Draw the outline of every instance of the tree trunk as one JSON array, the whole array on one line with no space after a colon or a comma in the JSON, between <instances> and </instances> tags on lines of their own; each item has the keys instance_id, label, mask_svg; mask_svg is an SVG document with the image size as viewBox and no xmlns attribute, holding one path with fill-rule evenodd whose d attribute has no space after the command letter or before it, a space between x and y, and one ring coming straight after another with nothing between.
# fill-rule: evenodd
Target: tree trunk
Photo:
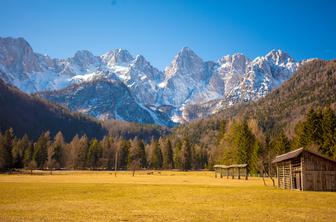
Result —
<instances>
[{"instance_id":1,"label":"tree trunk","mask_svg":"<svg viewBox=\"0 0 336 222\"><path fill-rule=\"evenodd\" d=\"M118 162L118 151L116 151L115 162L115 178L117 176L117 172Z\"/></svg>"},{"instance_id":2,"label":"tree trunk","mask_svg":"<svg viewBox=\"0 0 336 222\"><path fill-rule=\"evenodd\" d=\"M264 170L262 170L262 174L261 172L262 176L262 180L263 179L264 186L268 186L267 185L265 181L264 174Z\"/></svg>"},{"instance_id":3,"label":"tree trunk","mask_svg":"<svg viewBox=\"0 0 336 222\"><path fill-rule=\"evenodd\" d=\"M273 185L274 188L275 186L275 180L274 179L269 172L266 172L268 176L269 176L272 181Z\"/></svg>"}]
</instances>

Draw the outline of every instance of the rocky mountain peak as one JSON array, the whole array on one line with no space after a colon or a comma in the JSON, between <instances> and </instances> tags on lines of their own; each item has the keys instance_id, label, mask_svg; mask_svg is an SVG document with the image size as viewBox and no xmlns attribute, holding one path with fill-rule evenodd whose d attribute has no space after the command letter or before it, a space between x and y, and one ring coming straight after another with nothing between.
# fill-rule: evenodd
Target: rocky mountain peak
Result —
<instances>
[{"instance_id":1,"label":"rocky mountain peak","mask_svg":"<svg viewBox=\"0 0 336 222\"><path fill-rule=\"evenodd\" d=\"M84 67L89 65L98 63L99 61L99 57L94 56L90 51L86 50L80 50L76 52L74 56L70 59L71 61L72 62L82 67L84 66Z\"/></svg>"},{"instance_id":2,"label":"rocky mountain peak","mask_svg":"<svg viewBox=\"0 0 336 222\"><path fill-rule=\"evenodd\" d=\"M103 61L109 66L116 66L114 65L123 66L127 66L130 62L134 60L133 56L126 50L124 49L118 48L120 49L117 49L110 51L102 56Z\"/></svg>"},{"instance_id":3,"label":"rocky mountain peak","mask_svg":"<svg viewBox=\"0 0 336 222\"><path fill-rule=\"evenodd\" d=\"M144 58L145 57L141 55L137 55L134 61L134 65L140 67L146 65L148 65L149 62Z\"/></svg>"},{"instance_id":4,"label":"rocky mountain peak","mask_svg":"<svg viewBox=\"0 0 336 222\"><path fill-rule=\"evenodd\" d=\"M95 57L90 51L86 50L78 50L75 54L73 58L77 60L81 60L90 59Z\"/></svg>"},{"instance_id":5,"label":"rocky mountain peak","mask_svg":"<svg viewBox=\"0 0 336 222\"><path fill-rule=\"evenodd\" d=\"M278 65L289 63L292 63L296 61L287 53L281 50L280 49L276 50L273 49L273 50L266 54L265 59L274 63Z\"/></svg>"},{"instance_id":6,"label":"rocky mountain peak","mask_svg":"<svg viewBox=\"0 0 336 222\"><path fill-rule=\"evenodd\" d=\"M174 58L171 64L166 68L165 73L168 78L178 74L193 75L191 74L203 72L204 66L204 61L193 51L189 48L185 47L181 49L181 50Z\"/></svg>"},{"instance_id":7,"label":"rocky mountain peak","mask_svg":"<svg viewBox=\"0 0 336 222\"><path fill-rule=\"evenodd\" d=\"M173 61L174 62L175 62L187 65L193 62L199 63L199 62L203 63L203 61L193 50L188 47L183 47L180 51L175 57Z\"/></svg>"},{"instance_id":8,"label":"rocky mountain peak","mask_svg":"<svg viewBox=\"0 0 336 222\"><path fill-rule=\"evenodd\" d=\"M218 63L222 64L227 63L246 63L250 61L246 56L240 53L238 53L231 55L227 55L223 57L220 59L219 59Z\"/></svg>"},{"instance_id":9,"label":"rocky mountain peak","mask_svg":"<svg viewBox=\"0 0 336 222\"><path fill-rule=\"evenodd\" d=\"M24 38L13 38L9 37L3 38L0 37L0 61L1 65L5 67L6 71L17 73L19 72L24 73L28 73L36 71L40 71L41 69L38 64L37 58L33 51L32 47L29 44Z\"/></svg>"}]
</instances>

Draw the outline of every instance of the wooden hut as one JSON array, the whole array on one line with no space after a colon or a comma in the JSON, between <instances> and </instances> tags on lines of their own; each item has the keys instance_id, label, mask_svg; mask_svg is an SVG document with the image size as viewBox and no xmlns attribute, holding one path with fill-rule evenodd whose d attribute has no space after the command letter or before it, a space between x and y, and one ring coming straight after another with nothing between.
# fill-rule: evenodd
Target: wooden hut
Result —
<instances>
[{"instance_id":1,"label":"wooden hut","mask_svg":"<svg viewBox=\"0 0 336 222\"><path fill-rule=\"evenodd\" d=\"M278 184L278 188L287 189L305 190L316 191L336 191L336 161L323 156L321 154L307 150L303 148L298 149L278 156L271 162L276 165L277 171Z\"/></svg>"},{"instance_id":2,"label":"wooden hut","mask_svg":"<svg viewBox=\"0 0 336 222\"><path fill-rule=\"evenodd\" d=\"M215 176L216 178L218 173L220 176L220 178L224 178L222 177L225 176L229 179L230 178L234 179L235 177L239 179L244 178L247 180L248 179L247 164L236 164L232 165L216 165L214 166L215 172Z\"/></svg>"}]
</instances>

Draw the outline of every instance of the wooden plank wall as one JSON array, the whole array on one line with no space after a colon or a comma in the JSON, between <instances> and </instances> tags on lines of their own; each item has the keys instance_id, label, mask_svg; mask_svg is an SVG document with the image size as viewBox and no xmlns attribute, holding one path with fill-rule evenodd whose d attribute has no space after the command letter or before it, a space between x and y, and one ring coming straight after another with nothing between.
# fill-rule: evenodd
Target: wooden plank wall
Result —
<instances>
[{"instance_id":1,"label":"wooden plank wall","mask_svg":"<svg viewBox=\"0 0 336 222\"><path fill-rule=\"evenodd\" d=\"M334 162L320 157L307 152L303 153L304 158L303 171L303 176L304 190L325 191L336 191L336 163Z\"/></svg>"},{"instance_id":2,"label":"wooden plank wall","mask_svg":"<svg viewBox=\"0 0 336 222\"><path fill-rule=\"evenodd\" d=\"M278 184L279 188L286 189L291 189L291 166L290 161L286 161L282 162L277 165L278 169Z\"/></svg>"}]
</instances>

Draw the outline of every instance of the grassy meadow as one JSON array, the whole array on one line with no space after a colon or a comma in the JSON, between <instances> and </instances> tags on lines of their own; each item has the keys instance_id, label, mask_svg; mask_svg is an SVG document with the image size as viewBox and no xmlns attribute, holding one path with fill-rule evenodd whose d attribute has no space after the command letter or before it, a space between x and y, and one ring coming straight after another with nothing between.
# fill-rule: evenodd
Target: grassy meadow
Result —
<instances>
[{"instance_id":1,"label":"grassy meadow","mask_svg":"<svg viewBox=\"0 0 336 222\"><path fill-rule=\"evenodd\" d=\"M83 171L58 171L50 175L46 172L36 171L35 175L23 174L0 174L0 221L238 221L336 221L336 193L324 192L304 192L279 190L270 186L272 182L268 181L269 186L265 187L260 178L251 178L247 181L215 178L213 172L184 172L166 171L156 172L152 175L148 175L146 171L137 172L133 178L131 172L118 172L117 177L111 172Z\"/></svg>"}]
</instances>

